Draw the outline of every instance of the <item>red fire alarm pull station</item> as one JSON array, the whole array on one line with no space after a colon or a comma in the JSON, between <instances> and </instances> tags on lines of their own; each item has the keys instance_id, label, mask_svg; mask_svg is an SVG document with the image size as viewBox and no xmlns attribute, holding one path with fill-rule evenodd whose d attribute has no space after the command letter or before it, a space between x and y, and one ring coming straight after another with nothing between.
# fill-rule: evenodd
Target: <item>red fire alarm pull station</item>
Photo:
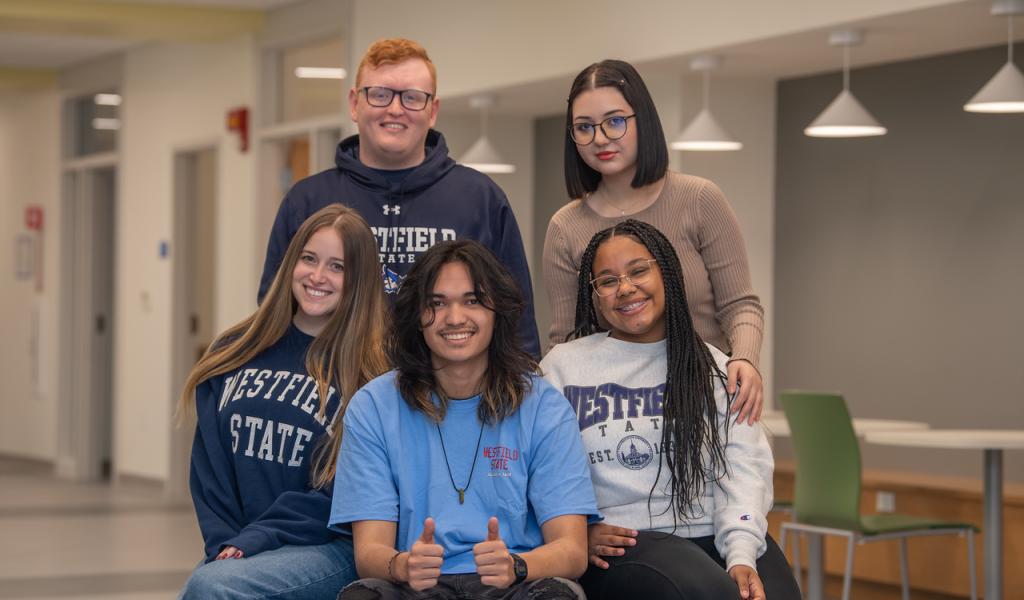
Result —
<instances>
[{"instance_id":1,"label":"red fire alarm pull station","mask_svg":"<svg viewBox=\"0 0 1024 600\"><path fill-rule=\"evenodd\" d=\"M227 127L229 131L238 133L240 140L240 148L241 152L247 152L249 147L249 111L247 107L240 107L229 110L227 114Z\"/></svg>"},{"instance_id":2,"label":"red fire alarm pull station","mask_svg":"<svg viewBox=\"0 0 1024 600\"><path fill-rule=\"evenodd\" d=\"M27 206L25 209L25 225L27 229L37 231L42 231L43 227L43 208L40 206Z\"/></svg>"}]
</instances>

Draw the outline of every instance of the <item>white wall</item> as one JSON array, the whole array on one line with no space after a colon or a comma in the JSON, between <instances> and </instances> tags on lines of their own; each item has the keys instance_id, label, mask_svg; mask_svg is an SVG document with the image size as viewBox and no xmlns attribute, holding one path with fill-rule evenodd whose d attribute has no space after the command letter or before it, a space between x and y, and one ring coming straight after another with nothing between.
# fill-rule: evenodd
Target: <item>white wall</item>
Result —
<instances>
[{"instance_id":1,"label":"white wall","mask_svg":"<svg viewBox=\"0 0 1024 600\"><path fill-rule=\"evenodd\" d=\"M237 136L226 131L225 116L230 108L253 104L255 82L254 45L249 36L218 44L157 44L127 52L124 63L118 238L117 277L117 321L115 399L115 464L119 473L162 479L167 478L172 413L181 382L171 381L171 317L173 244L168 259L159 258L159 243L173 239L173 155L178 151L213 145L218 149L218 221L216 265L221 277L217 284L216 329L221 330L254 310L257 279L251 255L263 243L254 241L252 156L239 153Z\"/></svg>"},{"instance_id":2,"label":"white wall","mask_svg":"<svg viewBox=\"0 0 1024 600\"><path fill-rule=\"evenodd\" d=\"M59 263L59 100L56 91L0 95L0 338L3 342L3 358L0 362L0 378L5 384L0 400L0 452L46 460L55 459L57 444L56 396L57 392L57 349L59 280L57 276ZM17 280L15 276L15 241L18 234L26 233L23 210L30 205L42 206L44 211L44 226L42 250L43 290L37 294L35 280ZM31 373L38 373L35 383Z\"/></svg>"}]
</instances>

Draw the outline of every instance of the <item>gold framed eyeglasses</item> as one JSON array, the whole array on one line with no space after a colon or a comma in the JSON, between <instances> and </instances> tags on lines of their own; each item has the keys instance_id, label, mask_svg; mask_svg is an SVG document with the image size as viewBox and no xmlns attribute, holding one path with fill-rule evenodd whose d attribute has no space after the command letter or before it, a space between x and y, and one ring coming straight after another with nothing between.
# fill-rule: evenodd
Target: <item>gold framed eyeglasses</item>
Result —
<instances>
[{"instance_id":1,"label":"gold framed eyeglasses","mask_svg":"<svg viewBox=\"0 0 1024 600\"><path fill-rule=\"evenodd\" d=\"M649 281L653 271L657 264L657 259L647 259L636 263L630 267L627 273L622 275L613 275L607 274L599 276L591 280L590 282L596 293L602 297L609 296L618 292L622 281L624 280L635 286L641 285Z\"/></svg>"}]
</instances>

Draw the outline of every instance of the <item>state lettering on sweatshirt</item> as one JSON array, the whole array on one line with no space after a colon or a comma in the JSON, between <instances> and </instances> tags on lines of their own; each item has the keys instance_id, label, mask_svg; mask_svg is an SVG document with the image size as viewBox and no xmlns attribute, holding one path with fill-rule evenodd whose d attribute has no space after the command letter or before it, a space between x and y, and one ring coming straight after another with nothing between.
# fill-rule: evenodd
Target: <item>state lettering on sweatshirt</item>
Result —
<instances>
[{"instance_id":1,"label":"state lettering on sweatshirt","mask_svg":"<svg viewBox=\"0 0 1024 600\"><path fill-rule=\"evenodd\" d=\"M663 415L664 384L652 387L631 388L612 383L606 383L598 386L565 386L563 391L577 415L580 431L583 432L592 427L597 426L604 432L602 425L612 421L626 421L626 431L632 430L633 426L628 420L642 418L659 418Z\"/></svg>"},{"instance_id":2,"label":"state lettering on sweatshirt","mask_svg":"<svg viewBox=\"0 0 1024 600\"><path fill-rule=\"evenodd\" d=\"M370 227L378 242L379 258L380 264L411 264L415 262L417 256L439 242L457 239L456 230L447 228L402 226L393 227Z\"/></svg>"},{"instance_id":3,"label":"state lettering on sweatshirt","mask_svg":"<svg viewBox=\"0 0 1024 600\"><path fill-rule=\"evenodd\" d=\"M330 436L342 407L340 403L321 416L319 409L320 403L318 387L314 378L303 372L250 368L246 368L225 379L217 411L230 411L227 421L233 454L294 467L301 467L311 446L309 442L319 435L320 428ZM331 385L326 402L329 406L338 391Z\"/></svg>"},{"instance_id":4,"label":"state lettering on sweatshirt","mask_svg":"<svg viewBox=\"0 0 1024 600\"><path fill-rule=\"evenodd\" d=\"M607 383L595 386L565 386L563 392L576 413L580 430L588 440L587 447L599 446L587 453L591 465L620 466L630 470L642 470L657 462L663 450L661 434L665 384L649 387L632 388L612 383ZM651 434L657 435L657 439L651 439Z\"/></svg>"}]
</instances>

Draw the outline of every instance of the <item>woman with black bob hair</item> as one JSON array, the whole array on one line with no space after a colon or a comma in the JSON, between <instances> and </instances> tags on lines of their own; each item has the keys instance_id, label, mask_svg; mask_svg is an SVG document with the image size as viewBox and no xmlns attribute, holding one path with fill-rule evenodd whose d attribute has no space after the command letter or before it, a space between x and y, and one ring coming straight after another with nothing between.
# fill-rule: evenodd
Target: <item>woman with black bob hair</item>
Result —
<instances>
[{"instance_id":1,"label":"woman with black bob hair","mask_svg":"<svg viewBox=\"0 0 1024 600\"><path fill-rule=\"evenodd\" d=\"M564 163L566 189L571 201L556 213L549 224L544 247L543 274L552 316L548 346L565 341L572 328L576 309L575 284L582 253L593 234L630 217L654 225L666 234L679 256L688 285L688 300L697 334L730 357L725 368L729 393L740 391L732 408L752 424L760 415L763 399L763 383L757 368L763 331L763 309L752 287L745 247L736 218L720 189L709 180L668 170L666 141L654 102L638 72L628 62L606 60L588 66L573 80L567 103Z\"/></svg>"},{"instance_id":2,"label":"woman with black bob hair","mask_svg":"<svg viewBox=\"0 0 1024 600\"><path fill-rule=\"evenodd\" d=\"M798 600L799 592L783 553L767 534L766 514L772 503L773 457L760 423L749 424L732 416L724 373L727 356L702 340L695 330L687 301L682 267L670 241L652 225L630 219L594 234L582 255L577 283L575 327L569 342L554 347L540 364L548 382L563 392L576 412L603 521L588 526L589 567L581 582L590 600L609 600L628 597L693 600L739 598L746 600Z\"/></svg>"}]
</instances>

